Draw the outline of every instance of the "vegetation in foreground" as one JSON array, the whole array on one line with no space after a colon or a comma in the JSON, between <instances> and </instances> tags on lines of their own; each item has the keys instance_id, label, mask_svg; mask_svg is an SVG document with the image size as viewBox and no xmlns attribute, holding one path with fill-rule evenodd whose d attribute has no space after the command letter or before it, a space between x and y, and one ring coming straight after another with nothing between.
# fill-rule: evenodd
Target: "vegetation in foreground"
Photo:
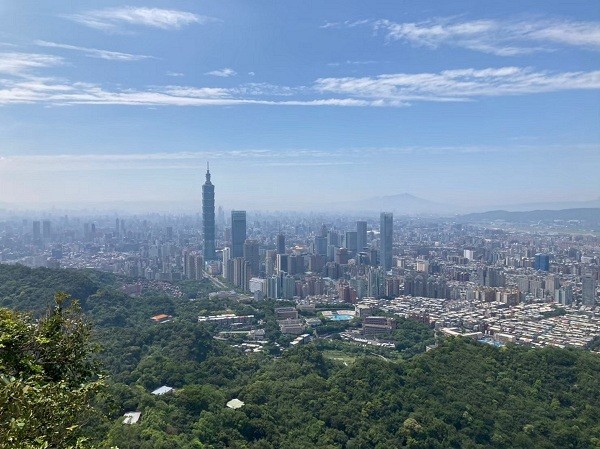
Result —
<instances>
[{"instance_id":1,"label":"vegetation in foreground","mask_svg":"<svg viewBox=\"0 0 600 449\"><path fill-rule=\"evenodd\" d=\"M93 334L78 310L62 305L40 320L3 308L1 314L0 368L2 372L0 446L31 448L71 447L170 448L394 448L600 448L600 357L587 351L552 348L539 350L522 347L495 348L460 339L449 339L432 352L420 353L424 341L432 335L415 322L402 323L395 357L382 358L341 342L323 342L285 351L277 359L264 354L246 354L213 339L210 332L193 321L199 310L217 310L232 304L212 304L205 297L208 287L199 283L196 301L152 294L133 299L115 288L116 279L92 272L45 270L0 266L0 305L35 312L48 308L50 289L65 290L79 298L83 312L94 324ZM103 346L98 355L107 376L104 389L99 389L97 370L89 355L95 342ZM44 431L36 423L35 412L42 410L34 398L25 395L47 396L44 426L55 431ZM175 315L175 321L153 325L147 317L164 312ZM141 421L130 426L122 423L124 412L141 411ZM174 392L158 397L149 392L163 384L177 388ZM227 409L225 403L235 397L246 403L238 410ZM20 407L8 407L8 402L23 394ZM55 389L66 396L53 397ZM51 439L60 434L65 440Z\"/></svg>"}]
</instances>

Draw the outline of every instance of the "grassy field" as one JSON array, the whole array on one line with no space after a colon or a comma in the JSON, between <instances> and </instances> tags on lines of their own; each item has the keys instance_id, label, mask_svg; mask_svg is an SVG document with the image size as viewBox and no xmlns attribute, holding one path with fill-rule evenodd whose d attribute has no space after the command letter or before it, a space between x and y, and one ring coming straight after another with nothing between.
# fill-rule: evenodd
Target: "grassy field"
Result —
<instances>
[{"instance_id":1,"label":"grassy field","mask_svg":"<svg viewBox=\"0 0 600 449\"><path fill-rule=\"evenodd\" d=\"M326 358L347 364L352 364L356 361L356 356L351 355L342 351L336 350L325 350L322 355Z\"/></svg>"}]
</instances>

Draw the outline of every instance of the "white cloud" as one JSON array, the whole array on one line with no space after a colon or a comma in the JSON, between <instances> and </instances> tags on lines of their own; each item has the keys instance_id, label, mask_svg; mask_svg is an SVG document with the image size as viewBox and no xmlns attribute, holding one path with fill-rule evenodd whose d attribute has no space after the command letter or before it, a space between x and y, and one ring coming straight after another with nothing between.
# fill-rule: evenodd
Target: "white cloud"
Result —
<instances>
[{"instance_id":1,"label":"white cloud","mask_svg":"<svg viewBox=\"0 0 600 449\"><path fill-rule=\"evenodd\" d=\"M334 29L347 28L351 28L371 23L373 21L366 19L362 20L354 21L332 22L327 22L319 27L323 29L328 29L332 28Z\"/></svg>"},{"instance_id":2,"label":"white cloud","mask_svg":"<svg viewBox=\"0 0 600 449\"><path fill-rule=\"evenodd\" d=\"M230 68L224 68L222 69L216 70L204 73L206 75L221 77L229 77L237 75L237 72Z\"/></svg>"},{"instance_id":3,"label":"white cloud","mask_svg":"<svg viewBox=\"0 0 600 449\"><path fill-rule=\"evenodd\" d=\"M454 102L459 101L471 101L483 97L519 95L570 90L583 90L600 89L600 71L558 72L540 71L514 66L480 69L471 68L443 71L436 73L407 73L385 74L368 77L333 77L317 79L311 86L281 86L264 83L244 83L229 88L176 85L156 86L135 89L126 87L109 89L102 85L82 82L73 82L60 78L37 76L34 71L62 64L63 58L43 54L9 53L0 53L0 73L9 76L0 79L0 104L38 103L53 106L80 105L124 105L149 107L166 106L224 106L247 105L381 107L400 107L418 101Z\"/></svg>"},{"instance_id":4,"label":"white cloud","mask_svg":"<svg viewBox=\"0 0 600 449\"><path fill-rule=\"evenodd\" d=\"M38 40L34 43L39 46L52 48L56 48L77 51L81 52L89 57L111 60L122 61L136 61L146 59L155 59L151 56L134 54L98 49L89 48L65 44L61 44L57 43Z\"/></svg>"},{"instance_id":5,"label":"white cloud","mask_svg":"<svg viewBox=\"0 0 600 449\"><path fill-rule=\"evenodd\" d=\"M64 61L61 57L50 55L30 53L8 52L4 53L0 53L0 73L11 75L22 75L32 69L34 69L62 65Z\"/></svg>"},{"instance_id":6,"label":"white cloud","mask_svg":"<svg viewBox=\"0 0 600 449\"><path fill-rule=\"evenodd\" d=\"M328 25L324 28L349 28L361 25L369 25L376 31L382 31L388 41L401 41L432 48L449 45L502 56L516 56L541 51L553 51L559 45L575 46L591 50L600 51L600 22L581 22L555 19L551 20L534 19L526 20L500 20L486 19L467 21L462 21L455 18L437 18L421 22L406 22L400 23L388 20L346 22Z\"/></svg>"},{"instance_id":7,"label":"white cloud","mask_svg":"<svg viewBox=\"0 0 600 449\"><path fill-rule=\"evenodd\" d=\"M386 103L390 101L466 101L479 97L527 94L582 89L600 89L600 71L584 72L569 72L555 73L542 71L538 72L526 68L512 67L501 68L448 70L437 73L422 73L412 74L404 73L380 75L375 77L364 77L326 78L318 79L315 84L316 89L323 93L349 95L356 97L382 101Z\"/></svg>"},{"instance_id":8,"label":"white cloud","mask_svg":"<svg viewBox=\"0 0 600 449\"><path fill-rule=\"evenodd\" d=\"M212 18L195 14L190 12L166 9L141 7L119 7L88 11L80 14L66 15L64 17L89 27L106 31L119 31L121 27L125 25L144 26L162 29L178 29L184 26L196 23L201 24L217 20Z\"/></svg>"},{"instance_id":9,"label":"white cloud","mask_svg":"<svg viewBox=\"0 0 600 449\"><path fill-rule=\"evenodd\" d=\"M178 72L167 71L166 74L167 76L174 77L181 77L185 76L184 73Z\"/></svg>"}]
</instances>

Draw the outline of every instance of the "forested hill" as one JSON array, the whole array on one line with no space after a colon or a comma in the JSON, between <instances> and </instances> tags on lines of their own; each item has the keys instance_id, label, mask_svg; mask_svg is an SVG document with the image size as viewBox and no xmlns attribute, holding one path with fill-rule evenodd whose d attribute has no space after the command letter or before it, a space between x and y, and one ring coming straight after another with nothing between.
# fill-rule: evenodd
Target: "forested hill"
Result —
<instances>
[{"instance_id":1,"label":"forested hill","mask_svg":"<svg viewBox=\"0 0 600 449\"><path fill-rule=\"evenodd\" d=\"M0 306L21 310L38 312L46 309L53 304L54 293L59 290L69 294L83 301L98 291L101 285L112 285L114 280L112 275L92 270L62 270L42 268L33 269L20 265L14 265L0 264Z\"/></svg>"},{"instance_id":2,"label":"forested hill","mask_svg":"<svg viewBox=\"0 0 600 449\"><path fill-rule=\"evenodd\" d=\"M285 349L277 358L265 353L247 353L214 339L212 329L200 326L193 317L238 306L241 313L248 305L207 300L208 284L198 283L189 292L195 301L151 292L134 298L119 291L120 280L97 272L35 269L0 265L0 299L5 306L36 310L47 308L52 290L66 290L79 298L96 329L94 337L103 348L100 354L107 385L92 401L98 417L80 422L80 434L89 439L78 447L143 449L200 448L294 449L317 448L338 449L441 448L600 448L600 356L588 351L552 348L538 349L510 346L501 349L461 339L448 339L432 351L414 356L395 348L385 357L370 348L351 347L343 342L323 340L293 349ZM431 331L418 323L400 320L399 327L416 345L431 336ZM153 323L147 318L158 310L174 314L174 321L162 324ZM139 423L123 425L124 412L141 411ZM175 391L159 397L150 392L162 385L174 386ZM224 405L235 397L246 404L235 411ZM11 326L1 327L2 342L10 341ZM268 301L257 312L268 321ZM0 425L0 449L6 447ZM0 405L5 396L0 385ZM0 368L4 351L0 347Z\"/></svg>"},{"instance_id":3,"label":"forested hill","mask_svg":"<svg viewBox=\"0 0 600 449\"><path fill-rule=\"evenodd\" d=\"M97 327L106 328L115 327L120 328L138 326L146 327L151 316L161 313L173 313L177 305L183 303L170 295L149 291L144 294L143 300L133 298L121 289L122 285L134 280L95 270L75 270L69 269L29 268L22 265L14 265L0 264L0 307L31 312L38 316L52 307L54 294L58 291L65 292L78 301L84 311ZM185 317L192 321L194 313L186 313ZM187 304L183 302L184 309Z\"/></svg>"}]
</instances>

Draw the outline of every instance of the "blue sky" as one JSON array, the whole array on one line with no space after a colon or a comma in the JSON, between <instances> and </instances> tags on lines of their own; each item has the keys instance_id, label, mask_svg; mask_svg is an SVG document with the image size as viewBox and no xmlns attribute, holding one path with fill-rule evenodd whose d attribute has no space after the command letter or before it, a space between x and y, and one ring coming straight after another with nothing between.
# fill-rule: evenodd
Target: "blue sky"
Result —
<instances>
[{"instance_id":1,"label":"blue sky","mask_svg":"<svg viewBox=\"0 0 600 449\"><path fill-rule=\"evenodd\" d=\"M49 1L8 1L0 4L0 203L48 205L122 201L175 201L198 206L206 159L210 160L218 204L238 208L308 208L319 204L407 192L430 200L455 204L491 205L554 200L587 200L600 196L600 9L597 2L495 2L229 1L64 2Z\"/></svg>"}]
</instances>

